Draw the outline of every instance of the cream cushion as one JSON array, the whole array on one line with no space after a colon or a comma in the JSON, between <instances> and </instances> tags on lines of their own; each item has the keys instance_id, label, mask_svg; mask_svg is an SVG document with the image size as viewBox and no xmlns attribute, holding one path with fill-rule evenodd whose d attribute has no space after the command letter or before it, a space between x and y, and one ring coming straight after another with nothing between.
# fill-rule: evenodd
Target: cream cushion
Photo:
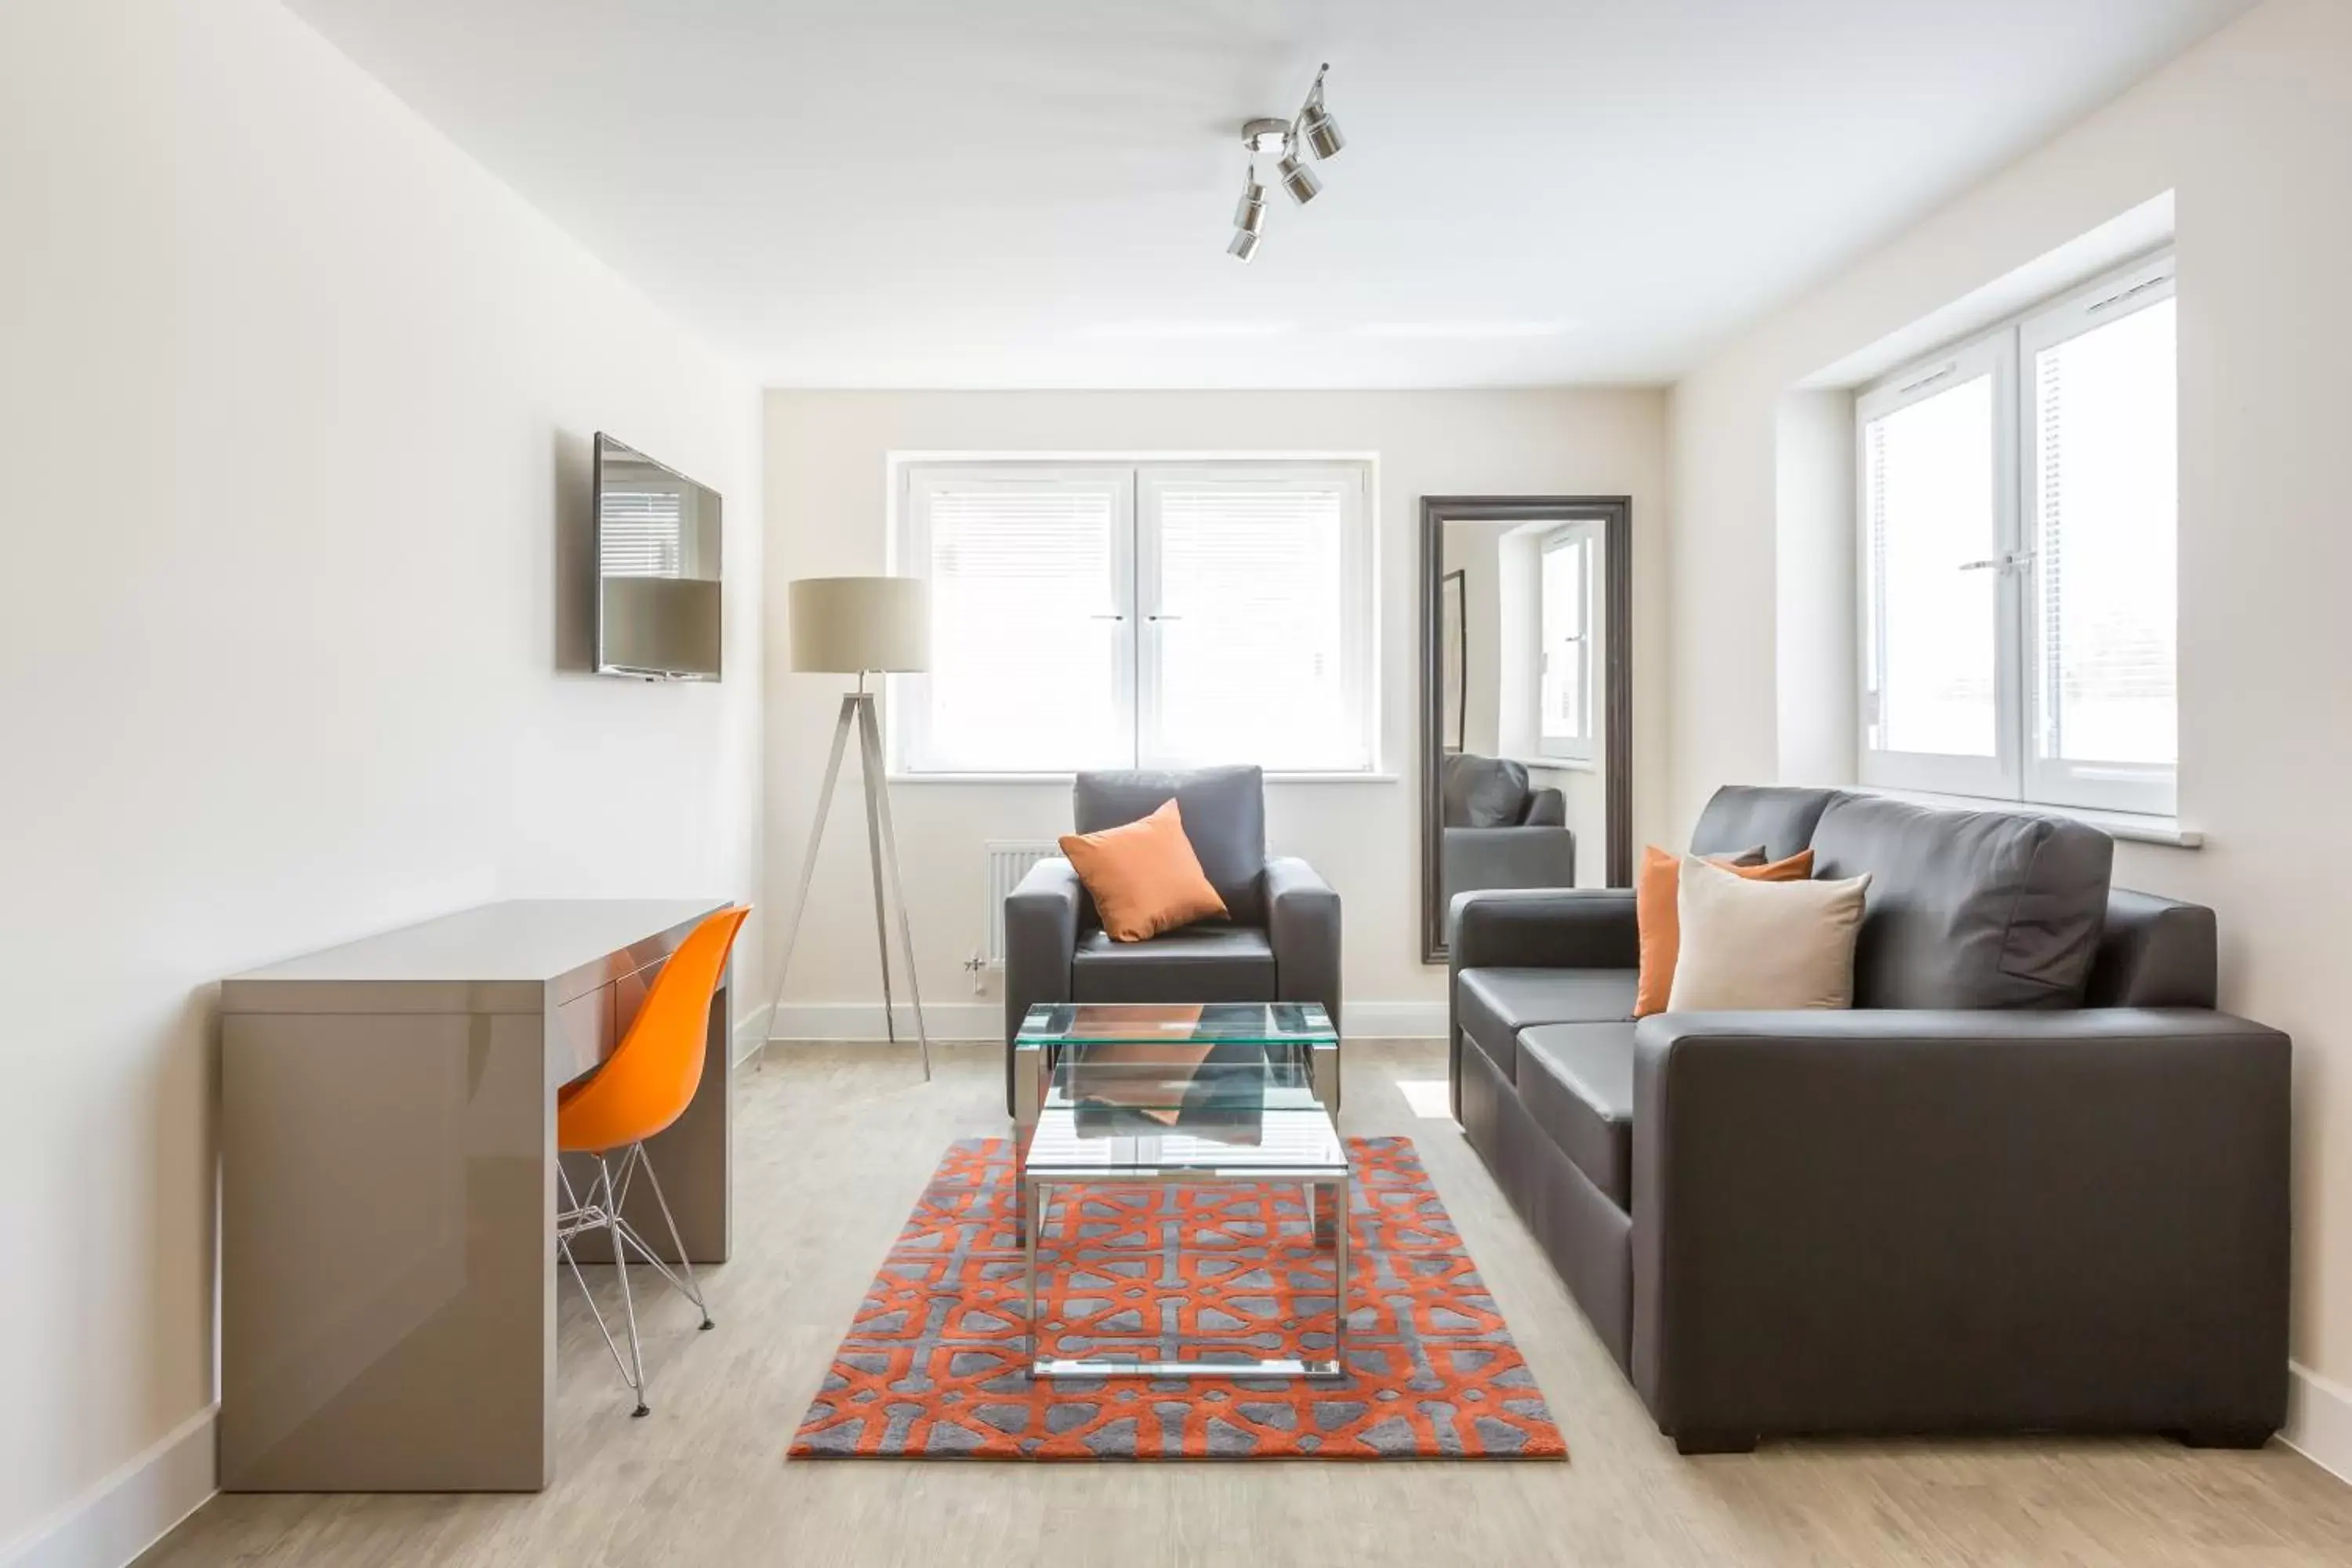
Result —
<instances>
[{"instance_id":1,"label":"cream cushion","mask_svg":"<svg viewBox=\"0 0 2352 1568\"><path fill-rule=\"evenodd\" d=\"M1668 1001L1668 1011L1843 1009L1852 1005L1853 956L1870 876L1837 880L1761 881L1742 877L1694 856L1683 860L1677 899L1681 947Z\"/></svg>"}]
</instances>

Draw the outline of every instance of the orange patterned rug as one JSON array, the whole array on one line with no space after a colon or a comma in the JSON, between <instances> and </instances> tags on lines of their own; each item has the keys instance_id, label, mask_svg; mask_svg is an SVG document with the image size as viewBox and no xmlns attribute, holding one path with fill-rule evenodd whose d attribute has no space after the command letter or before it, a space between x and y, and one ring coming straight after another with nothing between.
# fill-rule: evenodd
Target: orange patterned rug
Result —
<instances>
[{"instance_id":1,"label":"orange patterned rug","mask_svg":"<svg viewBox=\"0 0 2352 1568\"><path fill-rule=\"evenodd\" d=\"M874 1282L789 1450L793 1457L1013 1459L1564 1458L1565 1443L1408 1138L1352 1138L1350 1310L1343 1379L1108 1377L1033 1381L1026 1373L1024 1274L1013 1220L1013 1177L1007 1139L969 1139L952 1144ZM1300 1188L1164 1185L1067 1187L1057 1194L1038 1252L1047 1354L1135 1354L1157 1360L1329 1355L1333 1274L1329 1250L1315 1247Z\"/></svg>"}]
</instances>

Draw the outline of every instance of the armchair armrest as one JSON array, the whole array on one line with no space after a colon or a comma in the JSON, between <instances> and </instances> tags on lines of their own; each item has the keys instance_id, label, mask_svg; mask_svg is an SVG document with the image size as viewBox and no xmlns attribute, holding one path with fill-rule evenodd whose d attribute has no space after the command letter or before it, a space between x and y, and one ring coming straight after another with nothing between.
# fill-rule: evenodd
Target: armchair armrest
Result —
<instances>
[{"instance_id":1,"label":"armchair armrest","mask_svg":"<svg viewBox=\"0 0 2352 1568\"><path fill-rule=\"evenodd\" d=\"M1633 1142L1633 1378L1661 1426L1690 1447L1736 1446L1767 1432L2021 1429L2185 1431L2194 1438L2258 1441L2284 1418L2288 1280L2290 1043L2282 1033L2213 1011L2110 1008L2056 1012L1864 1011L1658 1015L1637 1025Z\"/></svg>"},{"instance_id":2,"label":"armchair armrest","mask_svg":"<svg viewBox=\"0 0 2352 1568\"><path fill-rule=\"evenodd\" d=\"M1003 910L1005 965L1004 981L1007 1112L1013 1108L1012 1043L1029 1007L1035 1003L1071 1000L1071 968L1076 944L1083 886L1069 860L1050 857L1035 863L1006 899Z\"/></svg>"},{"instance_id":3,"label":"armchair armrest","mask_svg":"<svg viewBox=\"0 0 2352 1568\"><path fill-rule=\"evenodd\" d=\"M1530 826L1565 826L1567 822L1564 793L1559 788L1547 786L1531 790L1520 825Z\"/></svg>"},{"instance_id":4,"label":"armchair armrest","mask_svg":"<svg viewBox=\"0 0 2352 1568\"><path fill-rule=\"evenodd\" d=\"M1341 905L1338 895L1305 859L1290 857L1269 858L1265 869L1268 939L1276 956L1277 1001L1322 1001L1336 1028L1340 1023Z\"/></svg>"}]
</instances>

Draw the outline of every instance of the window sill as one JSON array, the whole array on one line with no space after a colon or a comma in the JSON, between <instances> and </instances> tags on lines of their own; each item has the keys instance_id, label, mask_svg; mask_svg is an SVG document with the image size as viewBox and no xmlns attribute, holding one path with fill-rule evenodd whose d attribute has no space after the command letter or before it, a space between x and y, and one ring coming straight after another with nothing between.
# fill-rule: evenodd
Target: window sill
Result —
<instances>
[{"instance_id":1,"label":"window sill","mask_svg":"<svg viewBox=\"0 0 2352 1568\"><path fill-rule=\"evenodd\" d=\"M1529 769L1592 774L1600 771L1598 763L1592 760L1526 754L1513 754L1506 760L1514 761Z\"/></svg>"},{"instance_id":2,"label":"window sill","mask_svg":"<svg viewBox=\"0 0 2352 1568\"><path fill-rule=\"evenodd\" d=\"M2176 817L1988 797L1981 797L1855 784L1855 792L1919 804L1964 809L2024 811L2076 821L2100 829L2117 840L2190 850L2203 847L2202 832L2184 827Z\"/></svg>"},{"instance_id":3,"label":"window sill","mask_svg":"<svg viewBox=\"0 0 2352 1568\"><path fill-rule=\"evenodd\" d=\"M892 785L964 784L1041 784L1066 786L1075 782L1075 773L906 773L892 771L886 773L887 782ZM1395 784L1401 775L1385 772L1266 772L1264 782L1270 786L1297 784Z\"/></svg>"}]
</instances>

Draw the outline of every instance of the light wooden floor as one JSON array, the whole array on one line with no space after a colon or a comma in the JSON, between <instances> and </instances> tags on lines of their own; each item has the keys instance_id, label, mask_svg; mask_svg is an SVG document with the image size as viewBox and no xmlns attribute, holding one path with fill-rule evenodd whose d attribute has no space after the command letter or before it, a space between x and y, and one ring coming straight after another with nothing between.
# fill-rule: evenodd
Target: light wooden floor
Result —
<instances>
[{"instance_id":1,"label":"light wooden floor","mask_svg":"<svg viewBox=\"0 0 2352 1568\"><path fill-rule=\"evenodd\" d=\"M1350 1046L1347 1129L1412 1135L1568 1436L1569 1463L1015 1465L853 1461L784 1463L783 1450L866 1285L950 1137L1002 1130L999 1050L947 1047L937 1082L921 1086L912 1056L868 1047L779 1047L766 1073L739 1075L738 1259L709 1279L718 1330L699 1335L684 1303L656 1298L648 1347L654 1415L637 1422L575 1295L563 1293L559 1480L542 1496L218 1497L141 1560L153 1568L235 1563L343 1568L381 1565L935 1564L2083 1564L2352 1563L2352 1491L2292 1452L2193 1453L2158 1440L1769 1445L1754 1455L1685 1461L1663 1440L1449 1121L1416 1119L1399 1083L1443 1079L1443 1050L1434 1042Z\"/></svg>"}]
</instances>

